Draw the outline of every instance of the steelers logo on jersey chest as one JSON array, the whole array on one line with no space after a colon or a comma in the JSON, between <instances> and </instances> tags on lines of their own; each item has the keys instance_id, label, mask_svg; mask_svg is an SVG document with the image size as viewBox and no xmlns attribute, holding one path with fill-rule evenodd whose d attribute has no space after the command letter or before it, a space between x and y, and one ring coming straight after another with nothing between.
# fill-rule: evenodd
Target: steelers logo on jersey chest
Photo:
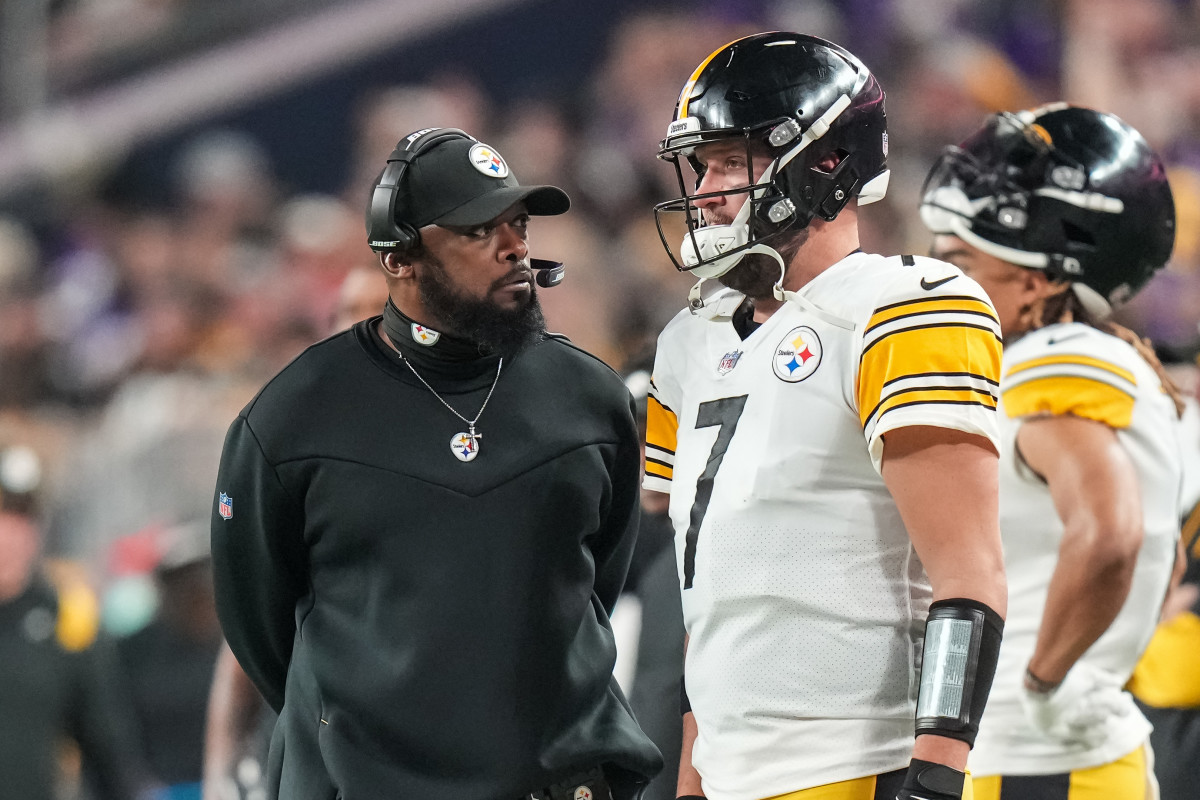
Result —
<instances>
[{"instance_id":1,"label":"steelers logo on jersey chest","mask_svg":"<svg viewBox=\"0 0 1200 800\"><path fill-rule=\"evenodd\" d=\"M790 330L780 341L776 347L772 359L772 366L777 377L786 382L795 383L802 381L812 375L818 367L821 361L823 349L820 339L814 330L807 326L799 326Z\"/></svg>"}]
</instances>

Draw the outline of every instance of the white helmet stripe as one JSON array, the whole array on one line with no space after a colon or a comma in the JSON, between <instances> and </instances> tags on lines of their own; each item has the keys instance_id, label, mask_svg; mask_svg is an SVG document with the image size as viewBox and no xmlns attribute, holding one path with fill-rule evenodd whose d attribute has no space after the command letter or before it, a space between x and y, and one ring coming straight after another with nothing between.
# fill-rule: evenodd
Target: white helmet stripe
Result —
<instances>
[{"instance_id":1,"label":"white helmet stripe","mask_svg":"<svg viewBox=\"0 0 1200 800\"><path fill-rule=\"evenodd\" d=\"M778 166L776 172L784 167L809 145L827 133L834 121L851 103L850 97L843 93L802 135L797 145L778 160Z\"/></svg>"},{"instance_id":2,"label":"white helmet stripe","mask_svg":"<svg viewBox=\"0 0 1200 800\"><path fill-rule=\"evenodd\" d=\"M1083 209L1115 214L1121 214L1124 210L1124 203L1119 199L1093 192L1085 192L1066 190L1055 187L1045 187L1034 190L1033 194L1052 198Z\"/></svg>"},{"instance_id":3,"label":"white helmet stripe","mask_svg":"<svg viewBox=\"0 0 1200 800\"><path fill-rule=\"evenodd\" d=\"M1050 259L1043 253L1034 253L998 245L974 233L968 220L959 212L938 204L926 202L920 206L920 215L925 225L935 234L951 234L982 251L997 258L1020 266L1043 269L1048 265Z\"/></svg>"},{"instance_id":4,"label":"white helmet stripe","mask_svg":"<svg viewBox=\"0 0 1200 800\"><path fill-rule=\"evenodd\" d=\"M1046 254L1029 252L996 244L974 233L966 219L957 213L926 202L920 208L920 214L925 225L935 234L951 234L983 252L1018 266L1045 270L1049 263L1049 258ZM1104 319L1112 312L1111 304L1097 292L1081 282L1072 281L1071 289L1089 313L1098 319Z\"/></svg>"}]
</instances>

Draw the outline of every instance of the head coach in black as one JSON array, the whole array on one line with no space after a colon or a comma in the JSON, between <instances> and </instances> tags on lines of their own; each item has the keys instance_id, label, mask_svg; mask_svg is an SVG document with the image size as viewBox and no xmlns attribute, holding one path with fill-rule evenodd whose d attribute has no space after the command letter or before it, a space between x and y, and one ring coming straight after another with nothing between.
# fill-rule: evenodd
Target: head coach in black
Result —
<instances>
[{"instance_id":1,"label":"head coach in black","mask_svg":"<svg viewBox=\"0 0 1200 800\"><path fill-rule=\"evenodd\" d=\"M271 743L267 783L286 800L518 800L633 800L662 761L637 725L612 675L616 651L608 617L624 580L634 544L639 494L639 447L630 395L608 366L545 330L534 285L554 286L562 266L529 258L529 216L563 214L570 201L556 186L520 186L500 154L459 130L427 128L401 140L373 189L367 212L368 240L387 276L390 298L382 314L311 346L268 383L234 421L227 436L214 499L212 547L219 615L230 646L253 681L281 715Z\"/></svg>"}]
</instances>

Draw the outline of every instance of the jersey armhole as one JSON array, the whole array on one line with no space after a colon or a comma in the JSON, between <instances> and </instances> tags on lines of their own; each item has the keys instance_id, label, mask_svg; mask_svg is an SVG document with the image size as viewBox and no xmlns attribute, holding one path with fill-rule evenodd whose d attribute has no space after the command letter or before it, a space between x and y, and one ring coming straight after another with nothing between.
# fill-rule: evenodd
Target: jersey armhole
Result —
<instances>
[{"instance_id":1,"label":"jersey armhole","mask_svg":"<svg viewBox=\"0 0 1200 800\"><path fill-rule=\"evenodd\" d=\"M1040 483L1044 485L1049 485L1044 477L1029 465L1024 456L1019 445L1019 428L1017 434L1013 437L1013 461L1016 473L1022 478Z\"/></svg>"}]
</instances>

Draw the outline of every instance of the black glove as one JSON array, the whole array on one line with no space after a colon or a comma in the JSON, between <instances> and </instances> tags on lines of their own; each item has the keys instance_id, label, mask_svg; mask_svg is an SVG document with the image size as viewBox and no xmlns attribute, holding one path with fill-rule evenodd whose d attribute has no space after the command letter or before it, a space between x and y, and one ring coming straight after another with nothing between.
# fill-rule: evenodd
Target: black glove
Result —
<instances>
[{"instance_id":1,"label":"black glove","mask_svg":"<svg viewBox=\"0 0 1200 800\"><path fill-rule=\"evenodd\" d=\"M918 759L911 759L903 785L896 796L896 800L961 800L964 788L965 774L948 766Z\"/></svg>"}]
</instances>

